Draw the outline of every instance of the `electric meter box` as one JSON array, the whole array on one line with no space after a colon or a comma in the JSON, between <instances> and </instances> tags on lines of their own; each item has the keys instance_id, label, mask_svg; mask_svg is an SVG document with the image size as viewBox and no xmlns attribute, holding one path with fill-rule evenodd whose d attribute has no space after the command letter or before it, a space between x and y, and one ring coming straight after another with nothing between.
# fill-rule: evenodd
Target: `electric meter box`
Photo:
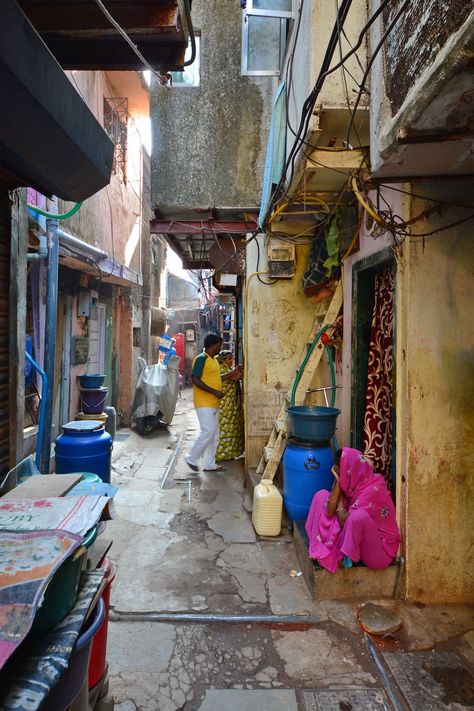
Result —
<instances>
[{"instance_id":1,"label":"electric meter box","mask_svg":"<svg viewBox=\"0 0 474 711\"><path fill-rule=\"evenodd\" d=\"M296 256L294 243L276 238L269 238L267 251L268 271L268 275L273 278L292 278L295 273Z\"/></svg>"}]
</instances>

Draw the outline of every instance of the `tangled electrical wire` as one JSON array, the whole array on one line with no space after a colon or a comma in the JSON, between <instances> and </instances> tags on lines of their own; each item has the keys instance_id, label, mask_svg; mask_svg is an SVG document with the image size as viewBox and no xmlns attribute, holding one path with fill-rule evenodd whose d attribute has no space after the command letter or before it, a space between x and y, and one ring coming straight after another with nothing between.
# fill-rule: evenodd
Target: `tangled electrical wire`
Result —
<instances>
[{"instance_id":1,"label":"tangled electrical wire","mask_svg":"<svg viewBox=\"0 0 474 711\"><path fill-rule=\"evenodd\" d=\"M439 205L448 205L452 207L470 208L474 210L474 205L459 205L419 195L421 199L433 202L434 206L424 210L409 220L404 220L398 215L393 210L380 192L380 186L377 190L377 194L385 203L387 210L375 205L367 193L363 193L363 188L360 177L353 176L351 180L351 188L358 201L367 214L373 219L373 225L371 231L371 235L376 238L388 232L392 236L396 246L400 245L406 237L425 237L434 235L474 219L474 211L462 218L427 232L413 232L412 225L434 212L439 210ZM414 195L406 191L398 190L409 195Z\"/></svg>"}]
</instances>

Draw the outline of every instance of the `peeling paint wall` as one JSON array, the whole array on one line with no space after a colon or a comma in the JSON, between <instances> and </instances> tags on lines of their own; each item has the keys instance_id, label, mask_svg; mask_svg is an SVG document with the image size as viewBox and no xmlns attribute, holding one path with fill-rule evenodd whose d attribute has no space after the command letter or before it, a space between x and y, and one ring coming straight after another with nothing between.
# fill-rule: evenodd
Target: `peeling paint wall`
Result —
<instances>
[{"instance_id":1,"label":"peeling paint wall","mask_svg":"<svg viewBox=\"0 0 474 711\"><path fill-rule=\"evenodd\" d=\"M310 20L311 36L309 63L312 86L316 80L321 68L332 30L336 21L338 4L332 0L320 0L308 4L312 7ZM353 104L355 97L354 91L358 91L358 87L350 76L361 77L361 70L354 54L346 62L347 73L338 70L327 76L317 102L327 108L347 108L346 82L348 90L349 101ZM366 3L358 1L352 4L344 23L344 32L334 54L332 66L340 61L341 55L345 56L357 42L360 31L367 21L367 10ZM366 63L366 45L364 41L357 53L359 60L364 67ZM366 99L362 96L361 105L366 104Z\"/></svg>"},{"instance_id":2,"label":"peeling paint wall","mask_svg":"<svg viewBox=\"0 0 474 711\"><path fill-rule=\"evenodd\" d=\"M130 117L127 124L127 181L118 173L112 175L108 186L89 198L75 215L63 223L62 227L84 241L107 251L110 257L123 264L137 273L141 272L140 238L142 209L141 178L143 171L142 166L141 139L133 118ZM107 82L107 75L103 72L73 72L72 81L97 119L103 124L103 107L104 97L114 96ZM60 211L66 210L64 204L60 201Z\"/></svg>"},{"instance_id":3,"label":"peeling paint wall","mask_svg":"<svg viewBox=\"0 0 474 711\"><path fill-rule=\"evenodd\" d=\"M431 236L407 238L398 254L397 265L396 324L396 426L395 445L397 469L397 512L403 540L401 550L406 559L405 593L408 599L429 603L446 602L468 602L474 599L473 563L474 547L474 529L472 522L474 435L474 323L472 317L472 285L474 281L474 244L472 240L472 227L469 222ZM392 243L387 235L374 240L363 228L360 240L360 250L344 263L344 343L343 348L342 443L350 444L352 361L352 268L363 259L376 254ZM473 188L472 179L428 182L396 186L448 202L469 204ZM446 204L414 224L411 232L424 234L466 217L469 211ZM403 196L388 188L382 193L394 212L408 220L433 207L433 202Z\"/></svg>"},{"instance_id":4,"label":"peeling paint wall","mask_svg":"<svg viewBox=\"0 0 474 711\"><path fill-rule=\"evenodd\" d=\"M309 247L303 246L297 247L297 267L295 276L291 279L281 279L271 286L263 286L255 276L251 276L257 269L257 247L252 243L247 250L247 281L244 320L244 344L247 447L246 451L248 466L253 467L257 465L283 401L294 380L304 346L314 321L315 306L305 297L302 286L302 276L307 266ZM266 255L263 235L259 237L261 255ZM266 259L261 256L259 269L265 271Z\"/></svg>"},{"instance_id":5,"label":"peeling paint wall","mask_svg":"<svg viewBox=\"0 0 474 711\"><path fill-rule=\"evenodd\" d=\"M399 319L397 385L398 434L397 438L398 490L401 507L401 526L405 541L406 559L406 594L409 599L427 602L466 602L474 600L474 533L472 521L472 503L474 496L474 323L472 316L472 286L474 282L474 243L472 239L472 224L466 223L426 238L414 237L405 243L399 269ZM416 187L431 196L458 203L467 202L473 188L472 178L464 181L432 182ZM418 224L417 232L428 232L466 216L466 209L443 207L438 214ZM415 200L411 214L417 214L431 203Z\"/></svg>"},{"instance_id":6,"label":"peeling paint wall","mask_svg":"<svg viewBox=\"0 0 474 711\"><path fill-rule=\"evenodd\" d=\"M254 206L259 204L267 134L270 123L272 100L278 79L270 77L241 77L241 25L242 13L237 0L194 0L192 10L193 25L201 38L200 87L154 87L151 97L151 109L153 124L152 207Z\"/></svg>"}]
</instances>

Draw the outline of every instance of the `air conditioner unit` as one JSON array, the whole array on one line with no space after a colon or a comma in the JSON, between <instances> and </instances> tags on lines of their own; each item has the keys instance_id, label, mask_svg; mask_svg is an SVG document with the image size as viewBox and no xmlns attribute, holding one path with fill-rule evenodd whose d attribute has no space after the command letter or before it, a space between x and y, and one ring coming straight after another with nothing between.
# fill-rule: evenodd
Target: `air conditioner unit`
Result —
<instances>
[{"instance_id":1,"label":"air conditioner unit","mask_svg":"<svg viewBox=\"0 0 474 711\"><path fill-rule=\"evenodd\" d=\"M294 276L295 270L295 245L290 242L276 238L269 238L267 253L268 267L268 275L273 278L290 278Z\"/></svg>"}]
</instances>

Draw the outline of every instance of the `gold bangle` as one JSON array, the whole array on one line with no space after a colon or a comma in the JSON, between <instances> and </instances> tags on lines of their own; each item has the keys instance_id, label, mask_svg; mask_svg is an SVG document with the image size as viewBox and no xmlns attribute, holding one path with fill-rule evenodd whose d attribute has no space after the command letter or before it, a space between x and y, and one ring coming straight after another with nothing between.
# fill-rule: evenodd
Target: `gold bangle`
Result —
<instances>
[{"instance_id":1,"label":"gold bangle","mask_svg":"<svg viewBox=\"0 0 474 711\"><path fill-rule=\"evenodd\" d=\"M336 509L336 512L343 511L345 511L344 507L340 507Z\"/></svg>"}]
</instances>

